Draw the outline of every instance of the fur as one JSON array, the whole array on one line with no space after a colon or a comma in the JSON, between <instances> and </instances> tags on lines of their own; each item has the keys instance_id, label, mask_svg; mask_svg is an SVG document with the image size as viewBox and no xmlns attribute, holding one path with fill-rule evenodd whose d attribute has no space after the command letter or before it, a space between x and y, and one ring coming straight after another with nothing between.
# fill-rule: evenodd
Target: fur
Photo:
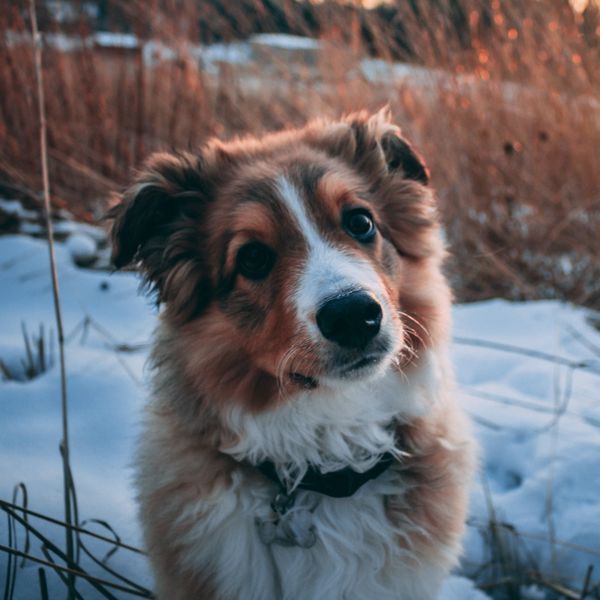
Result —
<instances>
[{"instance_id":1,"label":"fur","mask_svg":"<svg viewBox=\"0 0 600 600\"><path fill-rule=\"evenodd\" d=\"M152 391L136 461L140 517L160 599L381 598L419 600L434 599L444 578L458 560L475 453L468 423L456 401L447 353L450 294L440 268L444 257L434 197L424 163L383 111L375 115L357 114L338 122L316 121L301 129L225 143L213 140L197 155L154 155L113 210L113 262L119 267L135 262L163 308L152 355ZM371 468L387 451L395 456L394 465L346 499L298 490L292 511L310 512L318 541L310 548L263 543L256 523L275 519L270 505L278 488L254 466L269 459L288 489L294 489L310 465L327 472L349 467L361 472ZM360 289L382 308L379 332L364 348L342 348L322 336L316 310L330 299ZM240 264L242 249L257 241L269 250L269 270L263 277L248 277ZM375 238L366 244L354 239L344 227L344 213L367 210L376 228Z\"/></svg>"}]
</instances>

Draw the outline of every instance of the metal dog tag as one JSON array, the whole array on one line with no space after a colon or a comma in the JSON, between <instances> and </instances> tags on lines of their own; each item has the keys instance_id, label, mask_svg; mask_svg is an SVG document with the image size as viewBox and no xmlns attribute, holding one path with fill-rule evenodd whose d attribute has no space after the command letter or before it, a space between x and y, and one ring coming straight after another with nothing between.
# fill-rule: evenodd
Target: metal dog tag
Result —
<instances>
[{"instance_id":1,"label":"metal dog tag","mask_svg":"<svg viewBox=\"0 0 600 600\"><path fill-rule=\"evenodd\" d=\"M310 510L303 508L292 508L291 510L273 520L265 520L257 519L257 523L260 539L267 545L274 544L289 547L296 546L304 548L310 548L316 543L317 539L315 528L313 521L313 514Z\"/></svg>"},{"instance_id":2,"label":"metal dog tag","mask_svg":"<svg viewBox=\"0 0 600 600\"><path fill-rule=\"evenodd\" d=\"M315 544L317 539L313 519L313 511L306 507L294 507L295 494L288 495L281 491L274 498L271 506L276 516L270 520L257 519L257 525L259 532L259 536L263 542L268 545L273 544L290 547L297 546L304 548L310 548Z\"/></svg>"}]
</instances>

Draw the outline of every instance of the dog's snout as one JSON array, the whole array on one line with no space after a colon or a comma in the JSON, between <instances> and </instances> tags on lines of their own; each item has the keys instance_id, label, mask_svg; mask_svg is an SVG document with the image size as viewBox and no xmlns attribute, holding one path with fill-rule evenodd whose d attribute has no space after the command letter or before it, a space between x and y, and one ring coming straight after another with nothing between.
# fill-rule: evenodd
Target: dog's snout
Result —
<instances>
[{"instance_id":1,"label":"dog's snout","mask_svg":"<svg viewBox=\"0 0 600 600\"><path fill-rule=\"evenodd\" d=\"M369 294L363 291L357 291L337 297L326 302L318 311L316 316L317 324L324 337L344 347L357 348L363 348L379 333L382 317L382 310L380 304Z\"/></svg>"}]
</instances>

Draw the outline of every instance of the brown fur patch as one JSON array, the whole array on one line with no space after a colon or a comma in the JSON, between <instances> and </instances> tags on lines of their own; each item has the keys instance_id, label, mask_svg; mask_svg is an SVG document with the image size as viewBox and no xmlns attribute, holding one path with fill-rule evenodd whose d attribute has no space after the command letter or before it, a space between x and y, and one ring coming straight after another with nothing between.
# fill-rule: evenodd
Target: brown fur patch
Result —
<instances>
[{"instance_id":1,"label":"brown fur patch","mask_svg":"<svg viewBox=\"0 0 600 600\"><path fill-rule=\"evenodd\" d=\"M200 572L186 568L188 551L182 540L200 516L189 512L189 507L229 484L233 471L240 468L239 464L228 456L217 451L212 437L218 436L218 431L213 427L209 436L190 435L173 413L163 412L149 416L152 424L147 432L155 448L160 448L160 455L144 451L149 440L143 440L139 454L140 463L145 467L138 473L138 487L142 492L140 496L140 513L146 536L145 543L155 572L158 597L186 600L191 597L204 598L215 598L215 591L212 574L208 569ZM165 588L163 581L178 581L177 590ZM185 596L175 595L185 589ZM161 465L169 464L169 469L165 470Z\"/></svg>"},{"instance_id":2,"label":"brown fur patch","mask_svg":"<svg viewBox=\"0 0 600 600\"><path fill-rule=\"evenodd\" d=\"M469 427L463 415L455 406L446 403L434 407L432 415L398 427L399 447L409 455L400 463L400 472L409 489L405 495L389 497L386 507L388 517L397 526L404 525L403 529L414 530L409 540L399 540L400 544L411 550L417 559L430 560L437 555L440 547L457 549L464 530L468 500L470 475L474 469L475 455Z\"/></svg>"}]
</instances>

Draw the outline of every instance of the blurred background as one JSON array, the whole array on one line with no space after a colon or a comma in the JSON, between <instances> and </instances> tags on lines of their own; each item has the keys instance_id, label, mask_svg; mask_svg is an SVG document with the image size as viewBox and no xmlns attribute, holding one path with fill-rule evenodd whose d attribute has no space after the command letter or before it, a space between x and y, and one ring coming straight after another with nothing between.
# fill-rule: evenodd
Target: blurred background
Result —
<instances>
[{"instance_id":1,"label":"blurred background","mask_svg":"<svg viewBox=\"0 0 600 600\"><path fill-rule=\"evenodd\" d=\"M100 218L147 154L160 149L196 149L212 136L226 138L302 124L310 118L390 106L395 122L425 157L439 200L450 255L446 268L456 296L453 354L462 401L472 418L482 449L482 470L474 491L464 560L441 600L600 598L600 98L600 0L37 0L46 100L50 186L64 316L73 441L71 495L80 512L69 521L98 534L86 547L77 536L77 568L103 579L93 587L80 573L77 588L83 597L150 597L151 579L142 553L128 471L136 424L146 395L143 366L156 316L148 302L137 296L133 274L108 275L110 247ZM0 523L0 590L5 600L43 597L42 570L52 597L64 597L66 559L48 544L63 544L61 469L59 452L60 420L56 333L44 237L38 101L29 5L25 0L2 0L0 13L0 507L9 519ZM28 502L41 514L42 543L30 544L31 525L18 520Z\"/></svg>"},{"instance_id":2,"label":"blurred background","mask_svg":"<svg viewBox=\"0 0 600 600\"><path fill-rule=\"evenodd\" d=\"M111 191L120 189L144 156L157 149L198 147L208 136L234 136L301 124L315 115L337 116L356 109L391 106L395 120L427 159L440 200L452 257L449 267L458 301L501 296L510 299L559 298L600 309L600 170L597 165L600 146L600 6L596 0L414 0L390 1L222 0L50 0L39 3L38 16L44 36L52 203L89 222L103 213ZM4 0L0 18L0 132L0 185L34 204L41 188L33 62L26 2Z\"/></svg>"}]
</instances>

